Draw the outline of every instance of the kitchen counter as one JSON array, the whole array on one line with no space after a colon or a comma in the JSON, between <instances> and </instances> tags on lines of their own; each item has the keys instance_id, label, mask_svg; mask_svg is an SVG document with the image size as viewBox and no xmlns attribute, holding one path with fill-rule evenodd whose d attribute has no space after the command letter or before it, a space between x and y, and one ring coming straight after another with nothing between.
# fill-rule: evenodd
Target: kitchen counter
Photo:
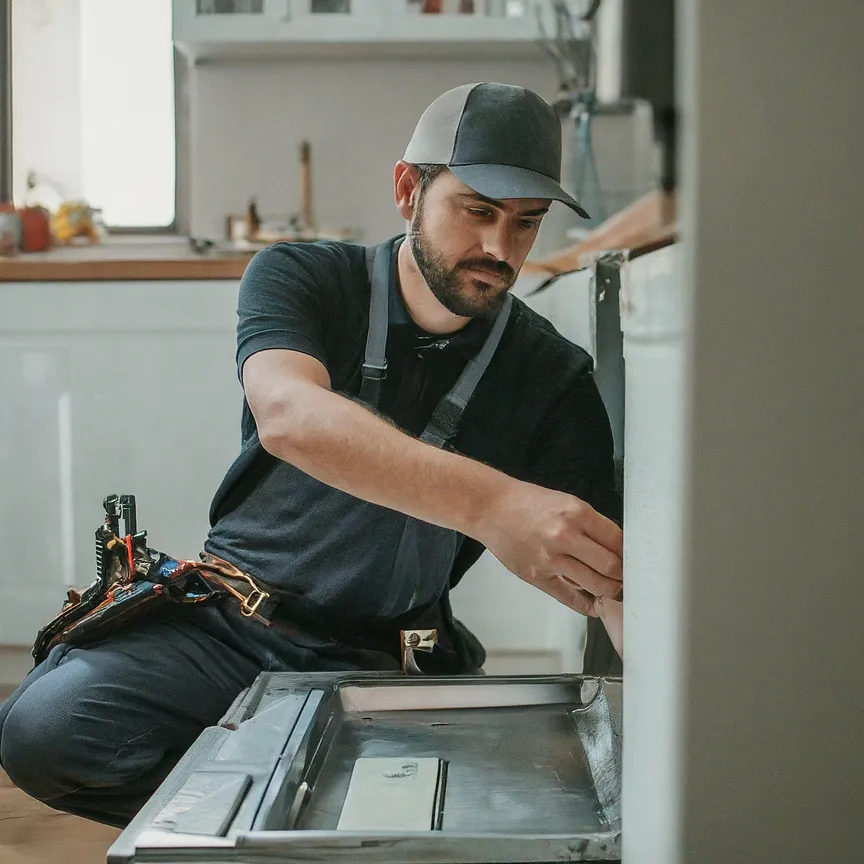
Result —
<instances>
[{"instance_id":1,"label":"kitchen counter","mask_svg":"<svg viewBox=\"0 0 864 864\"><path fill-rule=\"evenodd\" d=\"M23 254L10 258L0 257L0 282L111 281L225 280L240 280L252 255L266 244L245 248L218 244L205 253L194 252L185 236L136 236L109 237L104 243L55 247L46 252ZM676 234L673 225L631 244L629 257L634 258L675 242ZM567 266L554 266L557 262L527 260L521 275L534 278L587 266L586 262L567 259ZM586 243L573 248L578 251L591 245ZM609 248L628 248L612 244ZM596 257L596 250L591 248L592 257ZM560 256L564 261L569 250Z\"/></svg>"},{"instance_id":2,"label":"kitchen counter","mask_svg":"<svg viewBox=\"0 0 864 864\"><path fill-rule=\"evenodd\" d=\"M0 257L0 282L36 281L41 282L63 281L194 280L235 280L241 277L250 259L257 249L230 249L218 246L205 253L195 253L185 237L125 237L111 237L104 243L55 247L46 252L22 254L12 257Z\"/></svg>"}]
</instances>

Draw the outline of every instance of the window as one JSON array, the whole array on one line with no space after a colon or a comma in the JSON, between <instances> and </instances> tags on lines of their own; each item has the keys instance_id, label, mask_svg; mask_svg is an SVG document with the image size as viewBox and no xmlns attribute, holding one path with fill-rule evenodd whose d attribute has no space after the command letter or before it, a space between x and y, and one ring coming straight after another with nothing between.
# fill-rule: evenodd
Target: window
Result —
<instances>
[{"instance_id":1,"label":"window","mask_svg":"<svg viewBox=\"0 0 864 864\"><path fill-rule=\"evenodd\" d=\"M27 174L37 180L30 196L43 196L41 203L56 204L58 200L82 199L100 210L108 227L149 228L171 227L175 219L175 158L174 70L170 0L14 0L12 13L13 91L13 162L15 197L18 202L27 196Z\"/></svg>"}]
</instances>

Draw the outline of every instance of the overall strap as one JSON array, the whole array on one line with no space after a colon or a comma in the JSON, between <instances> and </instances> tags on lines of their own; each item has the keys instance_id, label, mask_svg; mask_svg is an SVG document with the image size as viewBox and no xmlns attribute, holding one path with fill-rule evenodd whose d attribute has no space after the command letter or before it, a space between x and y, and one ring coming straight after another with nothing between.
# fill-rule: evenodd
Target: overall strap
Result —
<instances>
[{"instance_id":1,"label":"overall strap","mask_svg":"<svg viewBox=\"0 0 864 864\"><path fill-rule=\"evenodd\" d=\"M508 294L492 328L479 352L469 361L453 387L439 402L421 438L428 443L441 447L451 441L457 434L463 413L476 388L487 368L499 344L510 317L513 300L512 295Z\"/></svg>"},{"instance_id":2,"label":"overall strap","mask_svg":"<svg viewBox=\"0 0 864 864\"><path fill-rule=\"evenodd\" d=\"M388 240L376 246L366 246L366 261L370 282L370 300L369 323L364 362L362 366L362 378L359 399L373 408L377 408L380 400L381 382L386 376L387 365L386 351L389 317L389 291L392 251L394 240Z\"/></svg>"}]
</instances>

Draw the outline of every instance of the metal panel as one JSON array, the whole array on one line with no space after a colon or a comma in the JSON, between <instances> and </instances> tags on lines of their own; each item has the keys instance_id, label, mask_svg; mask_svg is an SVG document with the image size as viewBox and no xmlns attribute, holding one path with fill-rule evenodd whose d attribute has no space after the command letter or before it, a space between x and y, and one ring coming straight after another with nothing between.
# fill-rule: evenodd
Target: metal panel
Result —
<instances>
[{"instance_id":1,"label":"metal panel","mask_svg":"<svg viewBox=\"0 0 864 864\"><path fill-rule=\"evenodd\" d=\"M154 828L184 833L220 836L224 835L251 783L251 778L248 774L225 772L193 772L181 788L159 813L152 823Z\"/></svg>"},{"instance_id":2,"label":"metal panel","mask_svg":"<svg viewBox=\"0 0 864 864\"><path fill-rule=\"evenodd\" d=\"M347 860L372 864L466 862L614 861L620 858L620 682L579 676L508 678L407 679L398 675L264 674L234 706L218 731L222 746L192 749L110 850L110 862L229 862ZM242 802L226 794L212 820L220 830L196 835L200 822L165 819L162 815L179 788L187 791L211 771L247 776L247 789ZM413 788L405 794L395 789L404 781Z\"/></svg>"}]
</instances>

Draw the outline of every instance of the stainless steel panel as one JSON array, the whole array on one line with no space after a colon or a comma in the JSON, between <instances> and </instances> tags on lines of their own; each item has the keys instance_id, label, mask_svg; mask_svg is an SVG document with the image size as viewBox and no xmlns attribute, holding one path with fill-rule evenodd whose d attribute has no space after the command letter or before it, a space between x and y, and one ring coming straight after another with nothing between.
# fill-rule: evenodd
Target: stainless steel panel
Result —
<instances>
[{"instance_id":1,"label":"stainless steel panel","mask_svg":"<svg viewBox=\"0 0 864 864\"><path fill-rule=\"evenodd\" d=\"M152 827L173 832L220 836L224 835L251 783L250 775L230 772L202 772L193 773L153 821Z\"/></svg>"},{"instance_id":2,"label":"stainless steel panel","mask_svg":"<svg viewBox=\"0 0 864 864\"><path fill-rule=\"evenodd\" d=\"M223 741L217 752L208 747L183 760L156 796L111 849L110 862L192 862L337 861L430 864L484 862L611 861L620 858L620 683L584 677L427 679L374 675L266 675L256 683L222 723ZM446 793L436 797L434 819L424 818L425 831L387 830L376 820L339 825L355 764L383 758L417 762L426 758L447 766ZM212 814L213 823L230 824L224 837L192 835L158 819L159 811L190 774L209 771L247 772L252 782L232 821L228 811ZM247 752L240 739L257 739Z\"/></svg>"}]
</instances>

